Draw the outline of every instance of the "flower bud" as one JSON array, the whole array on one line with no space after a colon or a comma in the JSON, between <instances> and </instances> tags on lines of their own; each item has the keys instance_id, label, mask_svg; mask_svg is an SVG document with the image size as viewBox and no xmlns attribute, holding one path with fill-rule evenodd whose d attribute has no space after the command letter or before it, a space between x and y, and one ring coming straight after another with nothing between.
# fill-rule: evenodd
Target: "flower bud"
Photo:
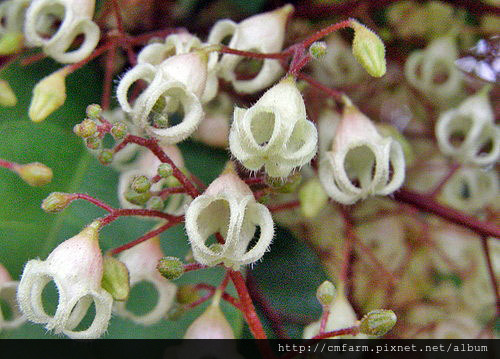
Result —
<instances>
[{"instance_id":1,"label":"flower bud","mask_svg":"<svg viewBox=\"0 0 500 359\"><path fill-rule=\"evenodd\" d=\"M363 25L352 19L351 26L355 32L352 47L352 51L354 56L370 75L376 77L380 77L384 75L386 71L385 48L383 43L379 37L372 31Z\"/></svg>"},{"instance_id":2,"label":"flower bud","mask_svg":"<svg viewBox=\"0 0 500 359\"><path fill-rule=\"evenodd\" d=\"M309 50L309 54L315 59L319 59L325 56L327 51L327 46L326 42L322 41L317 41L319 42L315 42L310 46Z\"/></svg>"},{"instance_id":3,"label":"flower bud","mask_svg":"<svg viewBox=\"0 0 500 359\"><path fill-rule=\"evenodd\" d=\"M130 188L138 193L143 193L149 191L151 187L151 183L149 179L145 176L138 176L133 180Z\"/></svg>"},{"instance_id":4,"label":"flower bud","mask_svg":"<svg viewBox=\"0 0 500 359\"><path fill-rule=\"evenodd\" d=\"M61 211L67 207L71 203L74 198L71 194L59 192L52 192L48 197L43 200L41 207L45 212L50 213L56 213Z\"/></svg>"},{"instance_id":5,"label":"flower bud","mask_svg":"<svg viewBox=\"0 0 500 359\"><path fill-rule=\"evenodd\" d=\"M164 257L158 262L157 267L158 271L160 272L162 276L169 280L174 280L180 278L184 272L184 266L182 262L179 258L175 257Z\"/></svg>"},{"instance_id":6,"label":"flower bud","mask_svg":"<svg viewBox=\"0 0 500 359\"><path fill-rule=\"evenodd\" d=\"M98 158L99 162L104 165L110 165L113 160L113 151L108 149L104 149L99 153Z\"/></svg>"},{"instance_id":7,"label":"flower bud","mask_svg":"<svg viewBox=\"0 0 500 359\"><path fill-rule=\"evenodd\" d=\"M184 339L235 339L234 333L231 326L222 312L218 304L212 303L202 315L201 315L190 325L185 334Z\"/></svg>"},{"instance_id":8,"label":"flower bud","mask_svg":"<svg viewBox=\"0 0 500 359\"><path fill-rule=\"evenodd\" d=\"M96 137L90 137L85 139L85 144L89 149L96 150L101 146L102 142L102 141L100 138Z\"/></svg>"},{"instance_id":9,"label":"flower bud","mask_svg":"<svg viewBox=\"0 0 500 359\"><path fill-rule=\"evenodd\" d=\"M173 169L171 165L167 163L163 163L159 165L157 171L158 175L163 178L167 178L173 175Z\"/></svg>"},{"instance_id":10,"label":"flower bud","mask_svg":"<svg viewBox=\"0 0 500 359\"><path fill-rule=\"evenodd\" d=\"M112 136L116 139L122 139L126 136L128 129L126 124L122 122L117 122L119 123L115 123L113 127L111 128L111 132Z\"/></svg>"},{"instance_id":11,"label":"flower bud","mask_svg":"<svg viewBox=\"0 0 500 359\"><path fill-rule=\"evenodd\" d=\"M0 56L6 56L14 54L22 50L24 43L24 35L20 32L10 32L0 36Z\"/></svg>"},{"instance_id":12,"label":"flower bud","mask_svg":"<svg viewBox=\"0 0 500 359\"><path fill-rule=\"evenodd\" d=\"M321 305L324 306L329 305L332 303L336 296L336 289L333 283L329 281L324 281L318 288L316 292L316 297Z\"/></svg>"},{"instance_id":13,"label":"flower bud","mask_svg":"<svg viewBox=\"0 0 500 359\"><path fill-rule=\"evenodd\" d=\"M94 120L99 118L102 112L102 109L100 105L96 104L91 104L87 106L86 110L86 114L90 119L94 119Z\"/></svg>"},{"instance_id":14,"label":"flower bud","mask_svg":"<svg viewBox=\"0 0 500 359\"><path fill-rule=\"evenodd\" d=\"M33 162L28 164L16 166L14 169L23 180L31 186L42 186L50 183L53 177L53 173L51 169L45 165L37 162Z\"/></svg>"},{"instance_id":15,"label":"flower bud","mask_svg":"<svg viewBox=\"0 0 500 359\"><path fill-rule=\"evenodd\" d=\"M36 122L40 122L44 120L57 109L63 105L66 99L66 91L65 80L66 74L65 69L55 72L41 80L33 89L33 95L29 110L29 116L32 121Z\"/></svg>"},{"instance_id":16,"label":"flower bud","mask_svg":"<svg viewBox=\"0 0 500 359\"><path fill-rule=\"evenodd\" d=\"M179 304L189 304L194 302L200 299L199 293L195 285L191 285L187 284L188 285L180 285L176 294L176 299Z\"/></svg>"},{"instance_id":17,"label":"flower bud","mask_svg":"<svg viewBox=\"0 0 500 359\"><path fill-rule=\"evenodd\" d=\"M103 275L101 283L102 288L111 294L114 300L121 301L127 301L130 291L129 277L129 273L127 268L124 263L113 257L109 256L105 256L103 259Z\"/></svg>"},{"instance_id":18,"label":"flower bud","mask_svg":"<svg viewBox=\"0 0 500 359\"><path fill-rule=\"evenodd\" d=\"M142 193L138 193L132 190L127 190L129 191L126 191L124 196L126 200L127 201L138 206L142 206L146 204L151 197L152 195L150 191L149 191Z\"/></svg>"},{"instance_id":19,"label":"flower bud","mask_svg":"<svg viewBox=\"0 0 500 359\"><path fill-rule=\"evenodd\" d=\"M86 119L81 122L81 123L74 126L73 131L76 135L83 138L87 138L92 136L96 133L97 129L97 125L96 122L90 119Z\"/></svg>"},{"instance_id":20,"label":"flower bud","mask_svg":"<svg viewBox=\"0 0 500 359\"><path fill-rule=\"evenodd\" d=\"M322 186L318 178L314 178L307 181L300 189L298 193L298 197L300 202L300 206L301 212L306 218L313 218L317 216L321 211L328 201L328 196Z\"/></svg>"},{"instance_id":21,"label":"flower bud","mask_svg":"<svg viewBox=\"0 0 500 359\"><path fill-rule=\"evenodd\" d=\"M392 329L396 323L397 319L395 313L391 310L373 310L364 316L361 321L360 328L360 332L364 334L378 336L382 336Z\"/></svg>"},{"instance_id":22,"label":"flower bud","mask_svg":"<svg viewBox=\"0 0 500 359\"><path fill-rule=\"evenodd\" d=\"M17 98L15 94L7 81L3 80L0 80L0 106L7 107L11 107L16 105L17 103Z\"/></svg>"}]
</instances>

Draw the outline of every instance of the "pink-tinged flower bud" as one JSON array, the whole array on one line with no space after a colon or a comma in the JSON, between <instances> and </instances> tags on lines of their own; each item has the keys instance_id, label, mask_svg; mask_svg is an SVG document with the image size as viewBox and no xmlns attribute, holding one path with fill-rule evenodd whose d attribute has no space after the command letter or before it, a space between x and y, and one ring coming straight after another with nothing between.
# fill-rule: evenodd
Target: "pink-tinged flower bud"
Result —
<instances>
[{"instance_id":1,"label":"pink-tinged flower bud","mask_svg":"<svg viewBox=\"0 0 500 359\"><path fill-rule=\"evenodd\" d=\"M89 56L98 44L100 37L100 30L97 24L92 21L95 7L95 0L33 0L27 11L25 25L24 29L27 41L34 46L41 46L44 52L59 62L64 63L74 63L82 60ZM75 39L78 35L83 35L83 40L80 46L74 50L70 48ZM60 22L59 26L55 31L53 26Z\"/></svg>"},{"instance_id":2,"label":"pink-tinged flower bud","mask_svg":"<svg viewBox=\"0 0 500 359\"><path fill-rule=\"evenodd\" d=\"M115 308L116 313L121 316L130 319L139 324L146 325L151 325L159 321L166 316L174 301L177 289L176 285L163 277L157 269L157 264L164 256L160 243L159 237L155 237L131 248L123 252L119 257L120 261L126 265L129 271L130 279L130 287L132 288L140 282L149 282L154 286L158 294L158 299L155 307L145 314L141 315L137 315L130 311L126 307L126 303L122 302L116 303Z\"/></svg>"},{"instance_id":3,"label":"pink-tinged flower bud","mask_svg":"<svg viewBox=\"0 0 500 359\"><path fill-rule=\"evenodd\" d=\"M319 178L329 196L340 203L347 204L352 204L361 199L374 195L387 195L395 191L402 185L405 175L405 164L403 151L399 143L390 137L382 137L372 122L353 105L347 99L342 118L337 127L331 151L324 154L319 169Z\"/></svg>"},{"instance_id":4,"label":"pink-tinged flower bud","mask_svg":"<svg viewBox=\"0 0 500 359\"><path fill-rule=\"evenodd\" d=\"M240 266L255 262L262 257L270 245L274 232L272 217L268 209L264 205L257 203L249 187L235 173L225 173L211 183L204 194L197 197L189 206L186 212L186 230L192 247L194 259L204 265L214 266L220 263L237 270ZM219 232L225 240L225 244L206 245L209 235ZM255 233L257 225L260 227L260 236L254 246L249 251L248 247Z\"/></svg>"},{"instance_id":5,"label":"pink-tinged flower bud","mask_svg":"<svg viewBox=\"0 0 500 359\"><path fill-rule=\"evenodd\" d=\"M197 318L189 327L184 335L184 339L235 339L233 330L220 308L218 301L214 300L204 313Z\"/></svg>"},{"instance_id":6,"label":"pink-tinged flower bud","mask_svg":"<svg viewBox=\"0 0 500 359\"><path fill-rule=\"evenodd\" d=\"M99 224L95 221L75 236L65 241L55 248L45 261L37 260L30 260L26 265L18 288L17 299L21 310L29 320L36 323L45 324L46 329L52 330L56 333L63 333L71 338L78 339L90 339L100 337L107 329L111 314L113 300L110 294L100 286L103 275L103 260L98 241L98 232ZM56 313L52 316L47 314L43 306L42 297L43 290L50 281L54 281L59 293L59 298ZM94 301L96 313L93 321L89 328L81 331L74 331L87 312Z\"/></svg>"},{"instance_id":7,"label":"pink-tinged flower bud","mask_svg":"<svg viewBox=\"0 0 500 359\"><path fill-rule=\"evenodd\" d=\"M230 20L222 20L217 22L211 30L209 35L208 42L212 44L220 44L227 36L231 36L228 46L235 49L245 51L250 51L262 53L276 53L281 51L284 42L286 25L288 17L294 9L293 5L288 4L274 11L256 15L249 18L237 24ZM262 67L257 75L252 80L238 80L235 72L236 66L245 58L231 54L224 54L218 64L220 76L226 80L231 82L237 91L243 93L253 93L261 90L271 85L278 77L282 72L282 68L278 60L268 59L264 59Z\"/></svg>"},{"instance_id":8,"label":"pink-tinged flower bud","mask_svg":"<svg viewBox=\"0 0 500 359\"><path fill-rule=\"evenodd\" d=\"M11 319L6 319L0 307L0 332L4 329L14 329L20 326L26 319L19 310L16 299L16 294L19 283L18 281L13 281L10 275L5 267L0 263L0 299L2 299L9 308L11 312Z\"/></svg>"}]
</instances>

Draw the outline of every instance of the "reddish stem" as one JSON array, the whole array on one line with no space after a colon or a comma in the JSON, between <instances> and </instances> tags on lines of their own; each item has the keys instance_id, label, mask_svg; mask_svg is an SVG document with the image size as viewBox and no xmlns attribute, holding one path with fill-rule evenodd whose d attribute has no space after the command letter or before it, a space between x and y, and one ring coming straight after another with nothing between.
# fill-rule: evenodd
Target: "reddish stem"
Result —
<instances>
[{"instance_id":1,"label":"reddish stem","mask_svg":"<svg viewBox=\"0 0 500 359\"><path fill-rule=\"evenodd\" d=\"M32 64L42 60L48 56L43 52L41 52L24 58L20 61L21 66L28 66Z\"/></svg>"},{"instance_id":2,"label":"reddish stem","mask_svg":"<svg viewBox=\"0 0 500 359\"><path fill-rule=\"evenodd\" d=\"M112 81L114 65L114 62L116 54L116 44L114 41L112 46L107 54L105 64L105 73L103 91L101 102L101 106L104 110L108 110L110 106L111 95Z\"/></svg>"},{"instance_id":3,"label":"reddish stem","mask_svg":"<svg viewBox=\"0 0 500 359\"><path fill-rule=\"evenodd\" d=\"M197 263L189 263L184 265L184 272L196 271L197 270L207 268L207 266Z\"/></svg>"},{"instance_id":4,"label":"reddish stem","mask_svg":"<svg viewBox=\"0 0 500 359\"><path fill-rule=\"evenodd\" d=\"M240 271L229 270L230 276L234 284L240 299L241 304L243 313L251 331L255 339L267 339L267 337L260 321L257 315L253 304L249 294L246 286L245 281Z\"/></svg>"},{"instance_id":5,"label":"reddish stem","mask_svg":"<svg viewBox=\"0 0 500 359\"><path fill-rule=\"evenodd\" d=\"M226 46L222 45L219 51L219 52L252 58L263 59L283 59L289 56L289 54L285 52L277 53L261 53L246 51L239 50L230 48Z\"/></svg>"},{"instance_id":6,"label":"reddish stem","mask_svg":"<svg viewBox=\"0 0 500 359\"><path fill-rule=\"evenodd\" d=\"M66 74L70 74L84 66L88 63L113 47L113 42L108 42L96 49L86 58L80 61L70 65L66 66Z\"/></svg>"},{"instance_id":7,"label":"reddish stem","mask_svg":"<svg viewBox=\"0 0 500 359\"><path fill-rule=\"evenodd\" d=\"M226 292L222 292L222 299L223 299L241 311L242 309L240 302L235 298ZM195 286L196 289L200 289L207 290L211 292L211 296L213 295L216 289L214 286L208 284L202 283L200 283Z\"/></svg>"},{"instance_id":8,"label":"reddish stem","mask_svg":"<svg viewBox=\"0 0 500 359\"><path fill-rule=\"evenodd\" d=\"M446 184L448 181L456 172L461 166L457 163L453 163L455 164L452 164L447 174L441 180L439 183L429 194L430 197L435 198Z\"/></svg>"},{"instance_id":9,"label":"reddish stem","mask_svg":"<svg viewBox=\"0 0 500 359\"><path fill-rule=\"evenodd\" d=\"M109 224L117 219L122 216L137 216L150 217L161 218L173 222L178 222L180 218L182 221L185 216L174 216L160 211L144 209L114 209L109 215L105 217L100 221L102 227Z\"/></svg>"},{"instance_id":10,"label":"reddish stem","mask_svg":"<svg viewBox=\"0 0 500 359\"><path fill-rule=\"evenodd\" d=\"M159 145L155 139L146 139L138 136L132 135L127 135L127 137L119 144L114 148L114 152L117 153L122 149L129 143L134 143L147 148L154 154L156 155L161 162L170 164L173 170L173 175L182 185L186 190L187 193L193 198L197 197L200 193L196 188L186 176L174 163L165 153Z\"/></svg>"},{"instance_id":11,"label":"reddish stem","mask_svg":"<svg viewBox=\"0 0 500 359\"><path fill-rule=\"evenodd\" d=\"M128 35L126 34L123 26L123 22L119 5L117 0L112 0L113 9L115 17L117 24L118 32L120 33L121 37L126 39ZM126 41L124 46L126 50L127 54L128 60L133 67L137 64L137 59L130 42Z\"/></svg>"},{"instance_id":12,"label":"reddish stem","mask_svg":"<svg viewBox=\"0 0 500 359\"><path fill-rule=\"evenodd\" d=\"M268 207L269 211L273 213L285 210L296 208L300 206L300 202L297 200L289 202L286 203L269 206Z\"/></svg>"},{"instance_id":13,"label":"reddish stem","mask_svg":"<svg viewBox=\"0 0 500 359\"><path fill-rule=\"evenodd\" d=\"M160 196L164 201L169 195L173 194L184 193L186 192L186 189L183 187L169 187L171 188L166 188L158 192L158 196Z\"/></svg>"},{"instance_id":14,"label":"reddish stem","mask_svg":"<svg viewBox=\"0 0 500 359\"><path fill-rule=\"evenodd\" d=\"M1 167L14 171L15 168L19 166L17 163L12 162L1 159L0 160L0 167Z\"/></svg>"},{"instance_id":15,"label":"reddish stem","mask_svg":"<svg viewBox=\"0 0 500 359\"><path fill-rule=\"evenodd\" d=\"M440 204L427 195L417 193L403 188L394 193L394 199L400 202L409 204L422 211L434 214L451 222L470 229L481 235L500 238L500 227L492 223L485 222L449 207Z\"/></svg>"},{"instance_id":16,"label":"reddish stem","mask_svg":"<svg viewBox=\"0 0 500 359\"><path fill-rule=\"evenodd\" d=\"M264 178L260 177L255 177L251 178L248 178L244 179L244 182L249 185L259 184L263 184L264 182Z\"/></svg>"},{"instance_id":17,"label":"reddish stem","mask_svg":"<svg viewBox=\"0 0 500 359\"><path fill-rule=\"evenodd\" d=\"M352 327L341 329L323 333L320 333L312 338L310 339L313 340L319 340L334 337L345 335L357 335L359 332L359 326L352 326Z\"/></svg>"},{"instance_id":18,"label":"reddish stem","mask_svg":"<svg viewBox=\"0 0 500 359\"><path fill-rule=\"evenodd\" d=\"M327 324L330 313L330 306L328 305L323 305L323 308L320 324L319 334L323 334L325 332L326 324Z\"/></svg>"},{"instance_id":19,"label":"reddish stem","mask_svg":"<svg viewBox=\"0 0 500 359\"><path fill-rule=\"evenodd\" d=\"M105 210L110 213L114 211L114 208L103 202L93 197L83 193L73 193L72 195L71 193L72 200L81 199L89 202Z\"/></svg>"},{"instance_id":20,"label":"reddish stem","mask_svg":"<svg viewBox=\"0 0 500 359\"><path fill-rule=\"evenodd\" d=\"M302 44L304 48L308 48L311 44L330 34L331 33L347 27L351 27L351 19L349 19L329 26L320 30L309 37L302 42Z\"/></svg>"},{"instance_id":21,"label":"reddish stem","mask_svg":"<svg viewBox=\"0 0 500 359\"><path fill-rule=\"evenodd\" d=\"M496 302L496 309L497 317L500 313L500 297L498 289L498 284L496 279L496 275L494 270L491 258L491 254L489 250L488 239L487 237L483 236L481 239L482 246L490 279L492 287L494 291Z\"/></svg>"},{"instance_id":22,"label":"reddish stem","mask_svg":"<svg viewBox=\"0 0 500 359\"><path fill-rule=\"evenodd\" d=\"M110 250L110 255L115 255L123 251L133 247L139 244L160 234L170 228L176 225L182 221L183 217L179 217L179 219L175 221L170 221L154 230L151 231L133 241L132 241L114 249Z\"/></svg>"},{"instance_id":23,"label":"reddish stem","mask_svg":"<svg viewBox=\"0 0 500 359\"><path fill-rule=\"evenodd\" d=\"M334 99L338 101L342 100L343 93L341 92L326 86L315 80L315 79L308 75L299 72L296 76L300 79L301 79L307 82L312 86L323 92Z\"/></svg>"}]
</instances>

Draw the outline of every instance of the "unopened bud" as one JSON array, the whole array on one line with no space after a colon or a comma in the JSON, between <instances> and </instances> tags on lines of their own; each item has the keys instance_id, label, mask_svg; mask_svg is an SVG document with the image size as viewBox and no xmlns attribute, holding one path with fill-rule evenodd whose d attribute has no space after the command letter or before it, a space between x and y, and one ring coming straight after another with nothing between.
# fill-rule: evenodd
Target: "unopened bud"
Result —
<instances>
[{"instance_id":1,"label":"unopened bud","mask_svg":"<svg viewBox=\"0 0 500 359\"><path fill-rule=\"evenodd\" d=\"M102 141L100 138L94 137L90 137L85 139L85 143L87 147L87 148L95 150L99 148L101 145Z\"/></svg>"},{"instance_id":2,"label":"unopened bud","mask_svg":"<svg viewBox=\"0 0 500 359\"><path fill-rule=\"evenodd\" d=\"M173 176L168 177L165 184L166 184L167 187L176 187L181 186L181 184L177 178L172 175ZM180 168L180 170L184 175L189 176L189 173L187 169L185 168Z\"/></svg>"},{"instance_id":3,"label":"unopened bud","mask_svg":"<svg viewBox=\"0 0 500 359\"><path fill-rule=\"evenodd\" d=\"M151 187L151 183L149 179L145 176L139 176L135 177L131 184L131 189L137 192L138 193L143 193L149 191Z\"/></svg>"},{"instance_id":4,"label":"unopened bud","mask_svg":"<svg viewBox=\"0 0 500 359\"><path fill-rule=\"evenodd\" d=\"M14 54L20 51L24 44L24 35L20 32L10 32L4 34L0 36L0 56L6 56Z\"/></svg>"},{"instance_id":5,"label":"unopened bud","mask_svg":"<svg viewBox=\"0 0 500 359\"><path fill-rule=\"evenodd\" d=\"M171 176L173 172L173 169L171 165L167 163L163 163L159 165L157 171L158 175L163 178L167 178Z\"/></svg>"},{"instance_id":6,"label":"unopened bud","mask_svg":"<svg viewBox=\"0 0 500 359\"><path fill-rule=\"evenodd\" d=\"M382 336L392 329L396 323L397 319L395 313L391 310L373 310L364 316L361 321L360 328L360 332L364 334L378 336Z\"/></svg>"},{"instance_id":7,"label":"unopened bud","mask_svg":"<svg viewBox=\"0 0 500 359\"><path fill-rule=\"evenodd\" d=\"M326 306L331 304L335 298L336 296L336 289L333 283L329 281L324 281L318 288L316 292L316 297L319 302L322 306Z\"/></svg>"},{"instance_id":8,"label":"unopened bud","mask_svg":"<svg viewBox=\"0 0 500 359\"><path fill-rule=\"evenodd\" d=\"M42 79L33 89L33 95L29 111L29 116L32 121L37 122L41 122L56 110L63 105L66 99L66 90L65 81L66 71L60 70Z\"/></svg>"},{"instance_id":9,"label":"unopened bud","mask_svg":"<svg viewBox=\"0 0 500 359\"><path fill-rule=\"evenodd\" d=\"M95 121L88 119L84 119L81 123L74 126L73 131L76 135L83 138L87 138L92 136L96 133L97 129L97 125Z\"/></svg>"},{"instance_id":10,"label":"unopened bud","mask_svg":"<svg viewBox=\"0 0 500 359\"><path fill-rule=\"evenodd\" d=\"M326 54L327 50L327 44L323 41L317 41L319 42L315 42L310 46L309 51L310 55L315 59L321 59Z\"/></svg>"},{"instance_id":11,"label":"unopened bud","mask_svg":"<svg viewBox=\"0 0 500 359\"><path fill-rule=\"evenodd\" d=\"M323 188L318 178L314 178L307 181L300 189L298 193L298 197L300 202L300 206L301 212L305 217L309 218L313 218L317 216L328 201L328 195Z\"/></svg>"},{"instance_id":12,"label":"unopened bud","mask_svg":"<svg viewBox=\"0 0 500 359\"><path fill-rule=\"evenodd\" d=\"M7 81L3 80L0 80L0 106L7 107L11 107L16 105L17 103L17 99L15 94Z\"/></svg>"},{"instance_id":13,"label":"unopened bud","mask_svg":"<svg viewBox=\"0 0 500 359\"><path fill-rule=\"evenodd\" d=\"M109 165L113 160L113 151L108 149L104 149L99 153L98 158L99 162L104 165Z\"/></svg>"},{"instance_id":14,"label":"unopened bud","mask_svg":"<svg viewBox=\"0 0 500 359\"><path fill-rule=\"evenodd\" d=\"M151 192L138 193L132 190L130 190L125 193L125 199L129 202L136 205L141 206L145 205L151 197L152 196Z\"/></svg>"},{"instance_id":15,"label":"unopened bud","mask_svg":"<svg viewBox=\"0 0 500 359\"><path fill-rule=\"evenodd\" d=\"M86 111L86 115L91 119L98 119L100 116L102 112L102 109L100 105L96 104L91 104L87 106Z\"/></svg>"},{"instance_id":16,"label":"unopened bud","mask_svg":"<svg viewBox=\"0 0 500 359\"><path fill-rule=\"evenodd\" d=\"M114 300L121 301L125 301L128 297L130 292L129 273L127 268L124 263L113 257L109 256L103 256L103 275L101 283L102 288L111 294Z\"/></svg>"},{"instance_id":17,"label":"unopened bud","mask_svg":"<svg viewBox=\"0 0 500 359\"><path fill-rule=\"evenodd\" d=\"M161 197L157 196L152 196L148 201L146 205L147 209L159 211L161 211L164 209L165 205L165 204Z\"/></svg>"},{"instance_id":18,"label":"unopened bud","mask_svg":"<svg viewBox=\"0 0 500 359\"><path fill-rule=\"evenodd\" d=\"M212 304L207 308L205 312L201 315L190 325L185 334L184 339L234 339L235 337L231 326L225 317L218 304Z\"/></svg>"},{"instance_id":19,"label":"unopened bud","mask_svg":"<svg viewBox=\"0 0 500 359\"><path fill-rule=\"evenodd\" d=\"M70 194L66 193L58 192L53 192L47 197L43 200L41 207L45 212L52 213L60 212L68 206L74 198L74 196Z\"/></svg>"},{"instance_id":20,"label":"unopened bud","mask_svg":"<svg viewBox=\"0 0 500 359\"><path fill-rule=\"evenodd\" d=\"M35 162L16 167L15 170L22 179L27 183L32 186L42 186L50 183L53 177L53 173L51 169L42 163Z\"/></svg>"},{"instance_id":21,"label":"unopened bud","mask_svg":"<svg viewBox=\"0 0 500 359\"><path fill-rule=\"evenodd\" d=\"M380 77L384 75L386 71L385 48L383 43L379 37L372 31L365 26L355 20L351 20L351 26L355 32L352 47L353 54L356 59L372 77Z\"/></svg>"},{"instance_id":22,"label":"unopened bud","mask_svg":"<svg viewBox=\"0 0 500 359\"><path fill-rule=\"evenodd\" d=\"M112 136L116 139L122 139L126 136L128 128L127 129L127 125L121 122L117 122L111 129L111 132Z\"/></svg>"},{"instance_id":23,"label":"unopened bud","mask_svg":"<svg viewBox=\"0 0 500 359\"><path fill-rule=\"evenodd\" d=\"M182 262L179 258L175 257L164 257L158 262L157 267L158 271L160 272L162 276L169 280L174 280L180 278L184 272L184 266Z\"/></svg>"},{"instance_id":24,"label":"unopened bud","mask_svg":"<svg viewBox=\"0 0 500 359\"><path fill-rule=\"evenodd\" d=\"M200 297L194 285L181 285L180 287L179 285L176 295L176 299L178 303L183 304L189 304L194 302L198 300Z\"/></svg>"}]
</instances>

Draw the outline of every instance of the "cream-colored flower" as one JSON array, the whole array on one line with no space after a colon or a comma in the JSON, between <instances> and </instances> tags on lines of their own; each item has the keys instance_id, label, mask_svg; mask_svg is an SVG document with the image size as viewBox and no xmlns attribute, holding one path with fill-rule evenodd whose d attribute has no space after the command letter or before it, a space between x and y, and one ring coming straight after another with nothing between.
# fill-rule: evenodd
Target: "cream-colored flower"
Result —
<instances>
[{"instance_id":1,"label":"cream-colored flower","mask_svg":"<svg viewBox=\"0 0 500 359\"><path fill-rule=\"evenodd\" d=\"M234 157L240 161L245 167L253 171L257 171L264 166L266 173L272 177L287 177L294 168L302 166L309 162L315 155L317 150L317 130L313 123L306 119L305 103L292 77L287 77L267 91L250 109L235 108L233 121L229 137L230 150Z\"/></svg>"},{"instance_id":2,"label":"cream-colored flower","mask_svg":"<svg viewBox=\"0 0 500 359\"><path fill-rule=\"evenodd\" d=\"M195 260L203 265L214 266L222 262L225 266L238 270L240 266L256 262L264 255L272 240L274 232L272 217L267 207L255 201L253 194L250 189L236 174L226 173L213 181L204 193L196 198L189 206L186 212L186 218L185 225ZM211 245L206 244L209 236L219 232L225 240L223 244L216 243ZM260 227L260 236L254 246L250 250L248 247L255 233L257 225Z\"/></svg>"},{"instance_id":3,"label":"cream-colored flower","mask_svg":"<svg viewBox=\"0 0 500 359\"><path fill-rule=\"evenodd\" d=\"M282 50L285 37L285 29L287 21L289 15L294 9L292 5L288 4L274 11L253 16L237 24L230 20L221 20L217 22L211 30L208 39L208 43L213 44L220 44L226 37L231 36L228 46L231 48L243 51L249 51L261 53L276 53ZM224 54L219 62L219 75L227 81L231 82L236 91L243 93L253 93L261 90L271 85L279 77L282 72L282 68L278 60L270 59L264 59L259 73L253 78L249 80L238 80L235 72L236 66L245 58L231 54Z\"/></svg>"},{"instance_id":4,"label":"cream-colored flower","mask_svg":"<svg viewBox=\"0 0 500 359\"><path fill-rule=\"evenodd\" d=\"M359 200L374 195L387 195L395 191L402 185L405 175L405 163L403 151L399 143L390 137L382 137L378 132L374 124L353 105L348 102L344 108L344 112L341 120L337 127L331 150L323 155L319 168L319 178L329 196L340 203L347 204L352 204Z\"/></svg>"},{"instance_id":5,"label":"cream-colored flower","mask_svg":"<svg viewBox=\"0 0 500 359\"><path fill-rule=\"evenodd\" d=\"M35 46L41 46L45 53L61 63L74 63L82 60L89 56L98 44L100 37L100 29L92 20L95 8L95 0L33 0L27 11L25 25L24 29L26 37L29 43ZM70 47L79 35L83 35L83 40L81 44L77 49L71 50ZM58 28L54 31L54 25L59 21L61 22Z\"/></svg>"},{"instance_id":6,"label":"cream-colored flower","mask_svg":"<svg viewBox=\"0 0 500 359\"><path fill-rule=\"evenodd\" d=\"M441 114L435 128L436 135L439 147L443 154L454 157L460 162L471 163L482 166L486 166L494 164L498 159L500 155L500 127L496 126L494 122L495 118L491 104L485 91L480 91L479 93L466 99L458 107ZM455 144L454 141L454 136L463 137L463 140Z\"/></svg>"},{"instance_id":7,"label":"cream-colored flower","mask_svg":"<svg viewBox=\"0 0 500 359\"><path fill-rule=\"evenodd\" d=\"M94 223L88 226L77 235L67 240L54 249L44 262L37 259L29 261L26 265L18 288L17 299L21 310L29 320L36 323L45 324L48 330L54 330L55 334L62 333L73 339L91 339L100 337L107 329L111 314L113 300L110 294L100 286L103 274L103 260L98 241L98 225ZM42 297L43 290L50 281L54 281L59 293L58 305L54 316L47 314L43 306ZM94 301L96 313L93 321L89 328L81 331L74 331L87 312Z\"/></svg>"},{"instance_id":8,"label":"cream-colored flower","mask_svg":"<svg viewBox=\"0 0 500 359\"><path fill-rule=\"evenodd\" d=\"M172 283L161 275L157 268L158 261L164 256L160 245L160 241L159 237L154 237L131 248L123 252L119 257L120 261L126 265L129 271L131 288L141 282L150 282L155 288L158 294L158 299L154 308L142 315L135 314L127 309L125 302L116 302L115 307L115 311L121 316L130 319L139 324L146 325L151 325L161 320L167 313L174 301L177 288L175 284Z\"/></svg>"}]
</instances>

